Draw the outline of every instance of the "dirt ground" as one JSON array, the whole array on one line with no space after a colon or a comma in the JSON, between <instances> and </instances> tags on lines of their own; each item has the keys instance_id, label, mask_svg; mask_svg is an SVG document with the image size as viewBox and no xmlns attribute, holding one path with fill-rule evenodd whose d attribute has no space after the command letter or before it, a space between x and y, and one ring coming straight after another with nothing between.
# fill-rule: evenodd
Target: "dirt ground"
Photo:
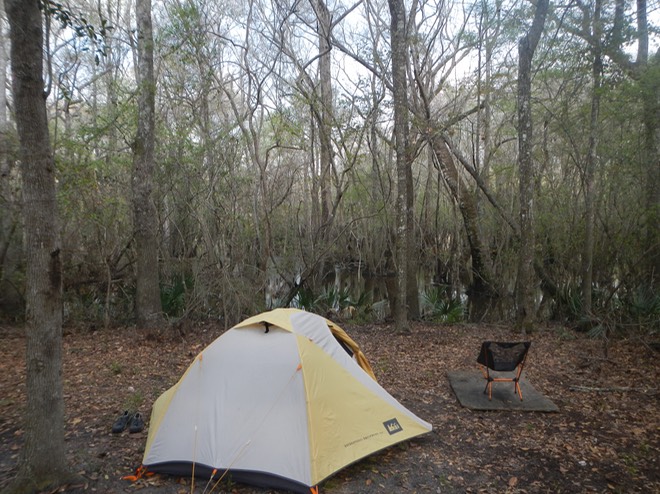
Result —
<instances>
[{"instance_id":1,"label":"dirt ground","mask_svg":"<svg viewBox=\"0 0 660 494\"><path fill-rule=\"evenodd\" d=\"M356 326L341 324L365 351L381 384L406 407L434 425L431 433L367 458L343 470L321 484L321 491L330 494L396 493L523 493L660 492L660 417L659 404L660 354L636 337L611 341L605 358L602 342L559 328L540 329L531 338L533 342L525 373L530 383L558 405L560 413L506 412L476 412L461 407L447 381L446 371L475 368L480 342L487 339L509 341L521 339L509 327L415 324L410 334L400 335L387 325ZM91 332L84 330L66 332L64 339L64 370L66 411L66 443L70 464L82 479L81 484L67 487L66 492L134 493L191 494L191 479L156 476L133 483L120 478L131 474L140 464L147 433L111 435L110 427L123 408L137 406L148 419L154 399L176 382L198 352L223 332L221 328L205 325L157 338L136 337L136 330L128 328ZM24 341L20 328L0 327L0 491L7 485L15 471L22 440L21 414L24 408ZM213 492L244 494L263 494L275 492L223 481ZM204 492L205 482L197 480L193 488L196 493Z\"/></svg>"}]
</instances>

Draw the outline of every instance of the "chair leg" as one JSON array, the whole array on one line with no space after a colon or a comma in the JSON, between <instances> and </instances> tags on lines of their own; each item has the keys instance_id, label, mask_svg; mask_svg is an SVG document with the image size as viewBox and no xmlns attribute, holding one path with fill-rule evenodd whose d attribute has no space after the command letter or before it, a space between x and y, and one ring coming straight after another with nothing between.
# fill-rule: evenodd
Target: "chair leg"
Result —
<instances>
[{"instance_id":1,"label":"chair leg","mask_svg":"<svg viewBox=\"0 0 660 494\"><path fill-rule=\"evenodd\" d=\"M489 401L492 400L492 386L493 378L490 377L489 371L487 367L482 366L480 368L484 377L487 381L487 382L486 386L484 390L484 394L488 391Z\"/></svg>"},{"instance_id":2,"label":"chair leg","mask_svg":"<svg viewBox=\"0 0 660 494\"><path fill-rule=\"evenodd\" d=\"M523 370L524 363L524 359L518 367L515 379L515 388L519 396L521 401L523 401L523 398L521 389L519 381Z\"/></svg>"},{"instance_id":3,"label":"chair leg","mask_svg":"<svg viewBox=\"0 0 660 494\"><path fill-rule=\"evenodd\" d=\"M484 394L488 393L488 398L490 402L492 399L492 380L489 380L486 385L485 389L484 390Z\"/></svg>"},{"instance_id":4,"label":"chair leg","mask_svg":"<svg viewBox=\"0 0 660 494\"><path fill-rule=\"evenodd\" d=\"M523 401L523 397L521 388L518 380L516 378L515 383L515 387L514 392L516 392L520 398L521 401Z\"/></svg>"}]
</instances>

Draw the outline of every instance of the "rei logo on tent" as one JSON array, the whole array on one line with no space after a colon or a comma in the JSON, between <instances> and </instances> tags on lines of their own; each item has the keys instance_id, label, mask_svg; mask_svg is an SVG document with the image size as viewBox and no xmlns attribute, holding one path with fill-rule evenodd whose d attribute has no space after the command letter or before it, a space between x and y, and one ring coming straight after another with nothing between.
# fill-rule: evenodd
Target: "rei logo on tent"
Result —
<instances>
[{"instance_id":1,"label":"rei logo on tent","mask_svg":"<svg viewBox=\"0 0 660 494\"><path fill-rule=\"evenodd\" d=\"M383 423L387 431L390 435L392 435L403 430L402 426L399 423L396 418L387 421Z\"/></svg>"}]
</instances>

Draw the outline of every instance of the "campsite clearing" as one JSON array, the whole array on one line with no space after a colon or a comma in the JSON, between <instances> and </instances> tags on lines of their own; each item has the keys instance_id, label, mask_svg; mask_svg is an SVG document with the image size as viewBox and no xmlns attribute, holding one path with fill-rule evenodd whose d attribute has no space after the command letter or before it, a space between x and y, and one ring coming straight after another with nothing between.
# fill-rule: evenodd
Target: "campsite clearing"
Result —
<instances>
[{"instance_id":1,"label":"campsite clearing","mask_svg":"<svg viewBox=\"0 0 660 494\"><path fill-rule=\"evenodd\" d=\"M388 325L355 326L344 322L340 324L366 353L380 384L409 409L433 424L433 432L377 453L345 469L321 484L321 491L329 494L494 492L660 492L660 416L659 403L660 361L658 353L635 337L610 342L606 357L601 342L562 328L542 328L532 336L533 344L523 375L560 408L558 413L506 411L480 412L461 407L447 380L447 371L476 368L476 356L483 340L513 341L521 338L509 328L499 326L414 324L410 334L398 334ZM159 476L150 477L133 484L120 478L133 472L142 459L147 433L112 435L109 427L124 408L137 407L148 418L155 398L175 383L198 353L224 331L219 327L200 324L181 333L135 338L135 329L127 328L92 332L85 330L68 331L64 338L64 365L67 448L70 460L82 482L66 492L130 492L180 494L191 492L191 479ZM0 327L0 492L14 473L22 441L21 420L25 393L24 338L20 328ZM213 492L260 494L275 492L223 481ZM207 482L196 480L193 492L202 493Z\"/></svg>"}]
</instances>

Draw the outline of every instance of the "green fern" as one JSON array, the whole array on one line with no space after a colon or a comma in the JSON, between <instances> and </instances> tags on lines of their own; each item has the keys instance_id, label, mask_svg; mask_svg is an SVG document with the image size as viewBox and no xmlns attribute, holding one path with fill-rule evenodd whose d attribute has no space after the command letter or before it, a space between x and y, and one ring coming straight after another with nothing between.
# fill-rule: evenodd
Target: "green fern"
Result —
<instances>
[{"instance_id":1,"label":"green fern","mask_svg":"<svg viewBox=\"0 0 660 494\"><path fill-rule=\"evenodd\" d=\"M422 298L422 311L424 319L435 322L446 323L454 323L462 321L465 316L465 308L463 303L459 300L453 298L448 295L446 287L440 287L436 286L428 290L424 291Z\"/></svg>"}]
</instances>

